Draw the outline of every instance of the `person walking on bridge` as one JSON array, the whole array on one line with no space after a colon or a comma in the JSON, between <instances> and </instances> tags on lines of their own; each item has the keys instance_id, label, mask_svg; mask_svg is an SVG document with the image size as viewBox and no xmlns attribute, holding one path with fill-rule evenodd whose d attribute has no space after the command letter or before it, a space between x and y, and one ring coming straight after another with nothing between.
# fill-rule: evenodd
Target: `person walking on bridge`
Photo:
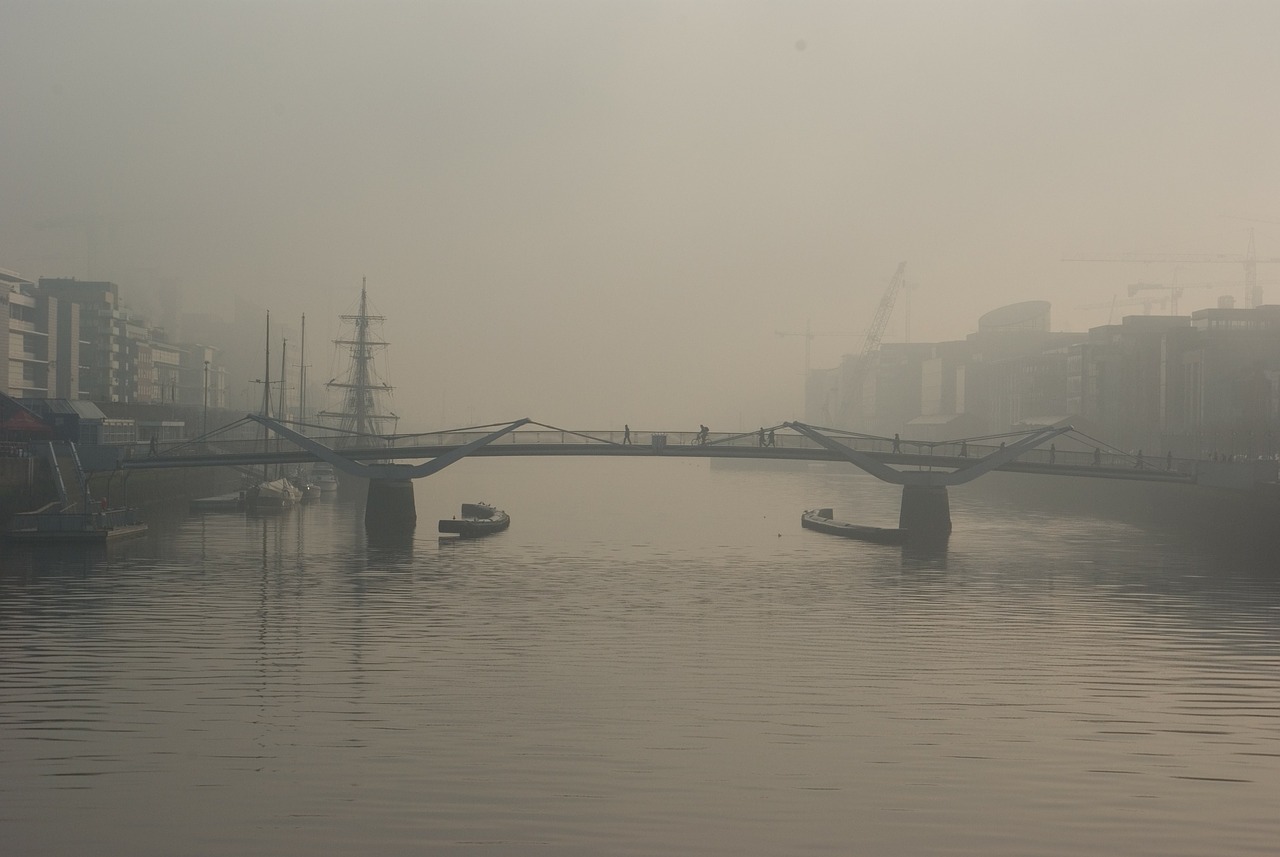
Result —
<instances>
[{"instance_id":1,"label":"person walking on bridge","mask_svg":"<svg viewBox=\"0 0 1280 857\"><path fill-rule=\"evenodd\" d=\"M622 442L624 444L632 444L631 431L628 424L624 424L624 434Z\"/></svg>"},{"instance_id":2,"label":"person walking on bridge","mask_svg":"<svg viewBox=\"0 0 1280 857\"><path fill-rule=\"evenodd\" d=\"M764 447L767 445L766 438L766 431L764 427L760 427L758 433L758 444L760 447Z\"/></svg>"}]
</instances>

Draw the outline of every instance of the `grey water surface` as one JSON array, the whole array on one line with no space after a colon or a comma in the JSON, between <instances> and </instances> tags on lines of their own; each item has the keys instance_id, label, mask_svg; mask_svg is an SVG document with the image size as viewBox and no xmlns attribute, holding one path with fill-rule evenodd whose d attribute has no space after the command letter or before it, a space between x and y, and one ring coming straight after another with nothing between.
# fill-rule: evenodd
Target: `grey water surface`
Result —
<instances>
[{"instance_id":1,"label":"grey water surface","mask_svg":"<svg viewBox=\"0 0 1280 857\"><path fill-rule=\"evenodd\" d=\"M896 524L897 490L846 469L720 470L695 461L469 460L417 484L418 529L407 544L369 543L356 507L331 500L277 518L153 509L148 537L107 551L8 550L0 561L0 824L6 855L797 854L1217 855L1274 853L1280 834L1280 582L1273 559L1208 550L1186 534L953 490L955 532L945 553L862 544L800 529L803 508L833 505L839 518L870 524ZM510 512L511 530L486 540L438 541L434 521L480 499Z\"/></svg>"}]
</instances>

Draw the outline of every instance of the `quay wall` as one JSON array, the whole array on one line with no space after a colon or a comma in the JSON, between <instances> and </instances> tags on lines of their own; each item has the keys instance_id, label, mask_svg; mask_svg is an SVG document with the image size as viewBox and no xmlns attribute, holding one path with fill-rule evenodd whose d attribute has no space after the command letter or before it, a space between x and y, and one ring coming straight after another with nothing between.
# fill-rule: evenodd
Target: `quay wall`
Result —
<instances>
[{"instance_id":1,"label":"quay wall","mask_svg":"<svg viewBox=\"0 0 1280 857\"><path fill-rule=\"evenodd\" d=\"M91 474L89 481L90 494L96 501L105 498L112 507L127 505L141 508L178 503L184 507L188 499L229 492L239 488L241 476L230 468L206 468L184 468ZM46 460L31 458L0 458L0 527L4 526L13 514L38 508L58 498L55 478ZM67 492L73 495L79 490L75 484L67 484Z\"/></svg>"}]
</instances>

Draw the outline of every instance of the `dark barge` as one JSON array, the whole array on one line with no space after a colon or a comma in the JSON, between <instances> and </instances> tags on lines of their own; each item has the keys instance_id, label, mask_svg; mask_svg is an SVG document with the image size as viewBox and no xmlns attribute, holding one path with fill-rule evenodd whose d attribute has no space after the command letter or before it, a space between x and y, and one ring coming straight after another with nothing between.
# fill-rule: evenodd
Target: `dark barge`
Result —
<instances>
[{"instance_id":1,"label":"dark barge","mask_svg":"<svg viewBox=\"0 0 1280 857\"><path fill-rule=\"evenodd\" d=\"M884 528L867 526L834 520L832 508L825 508L814 510L807 510L802 514L801 523L804 528L852 539L881 544L901 545L907 543L909 536L908 530L900 528Z\"/></svg>"},{"instance_id":2,"label":"dark barge","mask_svg":"<svg viewBox=\"0 0 1280 857\"><path fill-rule=\"evenodd\" d=\"M501 532L509 527L510 517L503 511L484 503L464 503L461 507L461 517L440 520L438 525L439 533L454 534L466 538L472 538L490 535Z\"/></svg>"}]
</instances>

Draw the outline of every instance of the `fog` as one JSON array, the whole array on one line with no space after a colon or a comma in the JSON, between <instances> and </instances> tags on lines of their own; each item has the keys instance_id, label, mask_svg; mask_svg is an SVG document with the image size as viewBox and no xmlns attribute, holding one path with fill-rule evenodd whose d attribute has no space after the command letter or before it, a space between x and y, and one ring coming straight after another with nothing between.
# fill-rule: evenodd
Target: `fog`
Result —
<instances>
[{"instance_id":1,"label":"fog","mask_svg":"<svg viewBox=\"0 0 1280 857\"><path fill-rule=\"evenodd\" d=\"M362 277L386 322L389 375L403 430L529 417L577 428L750 429L801 415L804 339L777 332L830 332L811 341L814 367L855 351L900 260L914 288L897 305L885 341L963 338L984 311L1018 300L1052 300L1054 329L1086 329L1127 311L1125 286L1136 281L1205 283L1182 298L1184 314L1241 287L1243 266L1064 262L1069 256L1202 252L1242 256L1255 229L1259 257L1280 257L1280 118L1272 88L1280 76L1280 4L1203 2L528 2L0 2L0 266L26 275L114 279L130 305L159 315L161 289L180 296L182 311L230 314L236 295L291 321L305 312L318 376L328 377L326 339L357 298ZM1264 284L1280 272L1262 265Z\"/></svg>"}]
</instances>

